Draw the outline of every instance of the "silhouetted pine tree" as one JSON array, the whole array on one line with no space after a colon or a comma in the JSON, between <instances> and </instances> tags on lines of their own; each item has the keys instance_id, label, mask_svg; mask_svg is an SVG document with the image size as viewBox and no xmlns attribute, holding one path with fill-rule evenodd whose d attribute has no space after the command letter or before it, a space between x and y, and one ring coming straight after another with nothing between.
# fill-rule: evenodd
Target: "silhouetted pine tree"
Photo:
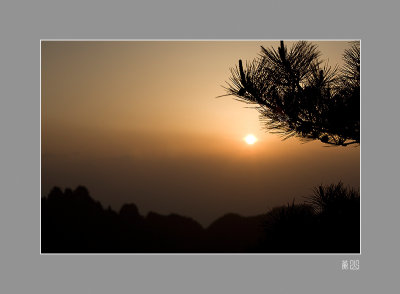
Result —
<instances>
[{"instance_id":1,"label":"silhouetted pine tree","mask_svg":"<svg viewBox=\"0 0 400 294\"><path fill-rule=\"evenodd\" d=\"M262 51L259 57L243 66L242 59L231 71L230 81L225 88L228 94L221 96L233 95L238 100L251 104L255 104L266 127L276 133L281 133L285 139L294 136L307 140L319 140L326 144L346 146L360 143L360 51L359 42L352 42L351 48L346 50L343 55L344 66L340 69L336 66L333 68L323 63L316 45L303 41L296 42L289 50L281 40L279 49L261 47Z\"/></svg>"}]
</instances>

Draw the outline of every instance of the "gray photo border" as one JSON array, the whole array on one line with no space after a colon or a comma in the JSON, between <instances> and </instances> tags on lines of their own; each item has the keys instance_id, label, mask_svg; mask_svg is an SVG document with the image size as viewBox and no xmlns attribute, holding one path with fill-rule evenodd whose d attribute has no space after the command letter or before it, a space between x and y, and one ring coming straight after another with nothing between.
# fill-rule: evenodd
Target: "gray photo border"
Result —
<instances>
[{"instance_id":1,"label":"gray photo border","mask_svg":"<svg viewBox=\"0 0 400 294\"><path fill-rule=\"evenodd\" d=\"M1 158L2 166L1 245L1 264L2 276L0 287L2 293L104 293L117 292L152 293L251 293L256 292L289 293L293 292L324 293L373 292L396 289L396 283L399 238L396 224L400 221L396 209L400 203L394 188L398 176L397 138L395 134L398 104L394 93L397 59L393 57L397 48L396 31L397 8L389 2L366 3L351 1L324 2L320 1L275 1L259 3L255 1L138 1L132 2L112 1L34 1L24 3L7 1L1 4L2 60L1 128L3 136ZM362 255L126 255L40 255L40 207L38 200L40 193L40 50L38 43L44 39L362 39L362 128L361 177L362 211ZM360 267L359 271L342 271L341 261L359 259Z\"/></svg>"}]
</instances>

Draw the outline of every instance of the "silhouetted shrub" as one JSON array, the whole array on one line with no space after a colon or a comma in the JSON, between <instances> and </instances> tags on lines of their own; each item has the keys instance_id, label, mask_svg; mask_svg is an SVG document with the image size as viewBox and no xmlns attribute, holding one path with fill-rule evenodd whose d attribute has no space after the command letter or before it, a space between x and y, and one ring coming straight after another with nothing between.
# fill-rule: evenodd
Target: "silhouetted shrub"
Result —
<instances>
[{"instance_id":1,"label":"silhouetted shrub","mask_svg":"<svg viewBox=\"0 0 400 294\"><path fill-rule=\"evenodd\" d=\"M354 213L354 210L359 210L359 192L351 188L344 187L343 183L339 182L338 184L333 184L326 186L320 185L314 188L311 196L306 197L308 204L312 205L316 212L318 213L330 215L338 215L338 216L349 213Z\"/></svg>"},{"instance_id":2,"label":"silhouetted shrub","mask_svg":"<svg viewBox=\"0 0 400 294\"><path fill-rule=\"evenodd\" d=\"M315 231L315 215L311 206L304 204L295 205L294 202L286 206L278 207L271 210L267 215L266 221L264 224L265 232L265 236L262 242L263 246L260 250L264 252L283 253L296 253L313 252L315 249L315 245L312 241Z\"/></svg>"},{"instance_id":3,"label":"silhouetted shrub","mask_svg":"<svg viewBox=\"0 0 400 294\"><path fill-rule=\"evenodd\" d=\"M306 198L308 203L313 206L317 216L317 222L319 230L319 235L324 242L323 246L329 252L333 250L345 253L356 253L360 251L360 199L359 192L351 188L344 187L343 183L339 182L338 184L333 184L325 186L321 185L315 188L312 195Z\"/></svg>"}]
</instances>

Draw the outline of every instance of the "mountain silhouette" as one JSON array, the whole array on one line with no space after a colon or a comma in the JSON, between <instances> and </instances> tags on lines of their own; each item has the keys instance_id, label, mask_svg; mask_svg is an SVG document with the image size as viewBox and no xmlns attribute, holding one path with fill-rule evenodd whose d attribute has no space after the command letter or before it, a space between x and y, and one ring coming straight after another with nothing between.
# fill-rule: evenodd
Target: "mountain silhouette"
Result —
<instances>
[{"instance_id":1,"label":"mountain silhouette","mask_svg":"<svg viewBox=\"0 0 400 294\"><path fill-rule=\"evenodd\" d=\"M109 208L105 209L100 203L91 197L87 188L80 186L73 190L54 187L46 197L41 198L41 253L360 253L359 242L359 197L354 191L346 189L340 184L319 188L323 195L317 193L309 199L309 203L288 205L274 208L266 213L255 216L245 217L232 213L225 214L205 228L191 218L176 214L162 215L151 211L145 216L140 215L137 206L132 203L124 204L118 213Z\"/></svg>"}]
</instances>

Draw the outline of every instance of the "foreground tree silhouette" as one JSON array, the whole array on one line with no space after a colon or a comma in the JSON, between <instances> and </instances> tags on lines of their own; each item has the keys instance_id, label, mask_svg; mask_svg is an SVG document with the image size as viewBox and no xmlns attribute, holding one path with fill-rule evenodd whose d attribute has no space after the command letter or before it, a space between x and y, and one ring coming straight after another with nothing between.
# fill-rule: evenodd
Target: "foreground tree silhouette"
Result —
<instances>
[{"instance_id":1,"label":"foreground tree silhouette","mask_svg":"<svg viewBox=\"0 0 400 294\"><path fill-rule=\"evenodd\" d=\"M231 69L230 82L226 88L227 94L222 96L233 95L237 100L256 105L261 119L265 124L266 128L282 135L284 139L295 136L305 140L319 140L326 144L346 146L360 143L360 50L358 42L352 42L351 48L346 50L343 55L344 66L340 69L336 66L333 68L323 63L316 45L303 41L296 42L289 50L281 40L278 50L261 47L262 51L259 57L243 65L242 60L239 60L239 65Z\"/></svg>"}]
</instances>

